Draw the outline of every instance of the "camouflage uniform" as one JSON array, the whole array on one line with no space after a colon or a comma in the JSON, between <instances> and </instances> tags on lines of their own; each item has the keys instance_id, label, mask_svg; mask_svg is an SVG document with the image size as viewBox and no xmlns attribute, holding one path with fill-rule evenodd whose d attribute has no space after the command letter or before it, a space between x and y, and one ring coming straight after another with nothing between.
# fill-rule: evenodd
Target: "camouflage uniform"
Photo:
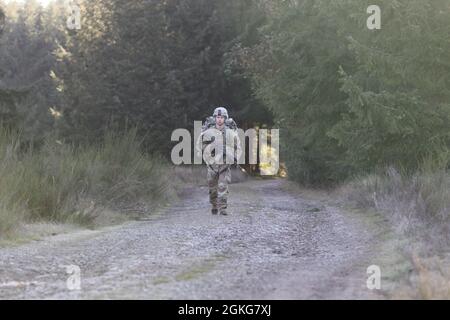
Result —
<instances>
[{"instance_id":1,"label":"camouflage uniform","mask_svg":"<svg viewBox=\"0 0 450 320\"><path fill-rule=\"evenodd\" d=\"M239 159L241 152L241 147L239 138L237 132L226 127L217 130L215 126L212 128L202 132L197 145L197 151L201 147L202 152L205 152L207 147L211 149L223 147L223 154L222 163L207 161L207 178L209 190L209 199L214 213L220 212L222 214L226 214L228 196L229 192L228 185L231 181L231 163L226 162L227 151L226 146L231 146L228 151L232 151L233 154L228 153L229 159ZM221 133L223 144L217 144L218 139L210 140L215 134L207 131L214 130L216 134ZM212 151L212 156L216 155ZM217 157L213 158L218 161Z\"/></svg>"},{"instance_id":2,"label":"camouflage uniform","mask_svg":"<svg viewBox=\"0 0 450 320\"><path fill-rule=\"evenodd\" d=\"M209 190L209 199L213 209L217 209L219 212L224 213L227 208L227 202L229 191L228 187L228 183L231 183L231 174L230 165L225 164L217 166L217 171L208 166L207 174L207 178Z\"/></svg>"}]
</instances>

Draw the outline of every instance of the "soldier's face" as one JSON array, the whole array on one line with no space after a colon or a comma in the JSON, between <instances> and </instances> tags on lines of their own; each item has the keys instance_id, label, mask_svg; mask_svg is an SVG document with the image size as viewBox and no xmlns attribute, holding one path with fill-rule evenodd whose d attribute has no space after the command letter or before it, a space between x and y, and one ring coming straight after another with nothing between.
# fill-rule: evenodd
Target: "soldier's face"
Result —
<instances>
[{"instance_id":1,"label":"soldier's face","mask_svg":"<svg viewBox=\"0 0 450 320\"><path fill-rule=\"evenodd\" d=\"M224 117L219 115L220 116L216 116L216 125L218 126L222 126L224 123L225 119Z\"/></svg>"}]
</instances>

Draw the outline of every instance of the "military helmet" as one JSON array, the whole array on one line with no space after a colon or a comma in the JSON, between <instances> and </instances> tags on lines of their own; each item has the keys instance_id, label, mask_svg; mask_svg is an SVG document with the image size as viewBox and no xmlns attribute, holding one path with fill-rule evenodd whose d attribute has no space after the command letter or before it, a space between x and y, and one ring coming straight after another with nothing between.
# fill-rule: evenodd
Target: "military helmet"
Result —
<instances>
[{"instance_id":1,"label":"military helmet","mask_svg":"<svg viewBox=\"0 0 450 320\"><path fill-rule=\"evenodd\" d=\"M213 117L220 116L222 116L226 118L227 120L229 116L228 117L228 112L226 108L222 107L219 107L214 110Z\"/></svg>"}]
</instances>

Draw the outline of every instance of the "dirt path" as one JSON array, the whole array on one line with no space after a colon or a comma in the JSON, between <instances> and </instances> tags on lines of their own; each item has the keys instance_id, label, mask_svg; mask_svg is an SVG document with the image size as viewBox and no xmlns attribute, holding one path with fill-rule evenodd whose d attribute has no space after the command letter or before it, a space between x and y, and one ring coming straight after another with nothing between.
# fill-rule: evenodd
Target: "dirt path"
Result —
<instances>
[{"instance_id":1,"label":"dirt path","mask_svg":"<svg viewBox=\"0 0 450 320\"><path fill-rule=\"evenodd\" d=\"M135 298L140 299L327 299L374 298L366 287L366 269L370 263L373 235L354 219L340 213L338 209L282 191L280 187L285 180L253 180L230 186L230 216L214 216L209 213L206 187L197 189L166 210L166 214L144 221L134 222L101 231L89 231L55 237L17 247L0 249L0 298L95 299ZM67 274L64 265L78 265L81 271L81 291L69 291L66 286Z\"/></svg>"}]
</instances>

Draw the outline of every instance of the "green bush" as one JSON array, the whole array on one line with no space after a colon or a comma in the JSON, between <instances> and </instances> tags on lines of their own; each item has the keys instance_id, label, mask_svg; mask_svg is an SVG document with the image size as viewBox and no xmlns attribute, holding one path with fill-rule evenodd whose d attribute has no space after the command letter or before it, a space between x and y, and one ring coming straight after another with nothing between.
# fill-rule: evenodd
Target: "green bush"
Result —
<instances>
[{"instance_id":1,"label":"green bush","mask_svg":"<svg viewBox=\"0 0 450 320\"><path fill-rule=\"evenodd\" d=\"M417 170L425 158L438 158L450 145L450 44L448 33L450 26L450 8L447 0L438 0L431 2L416 0L379 1L382 22L380 30L369 30L365 24L369 16L366 10L373 3L368 0L329 1L325 0L299 0L273 3L267 14L267 24L260 29L260 41L258 45L240 50L241 60L252 78L256 94L274 113L277 125L281 130L281 147L290 178L300 183L330 185L352 176L391 166L401 167L410 172Z\"/></svg>"}]
</instances>

